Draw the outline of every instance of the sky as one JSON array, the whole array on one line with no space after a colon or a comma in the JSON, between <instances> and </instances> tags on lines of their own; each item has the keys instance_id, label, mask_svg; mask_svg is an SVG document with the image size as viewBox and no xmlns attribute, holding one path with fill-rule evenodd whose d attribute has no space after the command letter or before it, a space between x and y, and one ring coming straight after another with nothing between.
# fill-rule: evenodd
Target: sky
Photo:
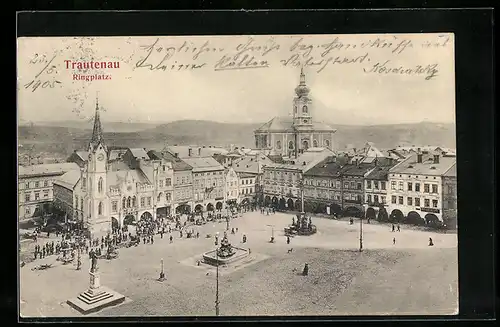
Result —
<instances>
[{"instance_id":1,"label":"sky","mask_svg":"<svg viewBox=\"0 0 500 327\"><path fill-rule=\"evenodd\" d=\"M420 122L424 121L454 123L455 117L454 34L364 34L357 35L203 36L190 37L180 36L68 38L54 37L18 38L17 66L18 74L18 117L20 122L33 121L84 120L93 116L97 97L103 109L101 116L103 121L162 122L189 119L197 119L236 123L258 123L267 121L273 117L291 115L295 88L298 84L301 67L304 71L312 102L310 106L314 120L337 124L387 124ZM93 62L118 62L119 68L78 69L80 64ZM98 77L103 79L91 81L84 80Z\"/></svg>"}]
</instances>

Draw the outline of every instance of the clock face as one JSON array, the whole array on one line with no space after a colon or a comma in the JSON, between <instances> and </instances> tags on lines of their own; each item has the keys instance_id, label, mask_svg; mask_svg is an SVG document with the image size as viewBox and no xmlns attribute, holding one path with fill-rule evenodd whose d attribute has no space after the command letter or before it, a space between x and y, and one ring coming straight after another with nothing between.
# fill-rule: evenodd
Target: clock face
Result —
<instances>
[{"instance_id":1,"label":"clock face","mask_svg":"<svg viewBox=\"0 0 500 327\"><path fill-rule=\"evenodd\" d=\"M100 162L101 161L104 159L104 155L103 154L99 154L97 158Z\"/></svg>"}]
</instances>

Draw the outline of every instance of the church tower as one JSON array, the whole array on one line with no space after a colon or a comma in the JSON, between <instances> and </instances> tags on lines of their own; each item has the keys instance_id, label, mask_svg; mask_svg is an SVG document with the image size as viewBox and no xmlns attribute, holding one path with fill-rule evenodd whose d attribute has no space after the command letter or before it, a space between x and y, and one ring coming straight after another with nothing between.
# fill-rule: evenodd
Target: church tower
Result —
<instances>
[{"instance_id":1,"label":"church tower","mask_svg":"<svg viewBox=\"0 0 500 327\"><path fill-rule=\"evenodd\" d=\"M293 127L312 127L312 120L311 105L312 101L309 97L310 88L306 86L305 75L301 67L300 80L299 85L295 89L296 96L293 100Z\"/></svg>"},{"instance_id":2,"label":"church tower","mask_svg":"<svg viewBox=\"0 0 500 327\"><path fill-rule=\"evenodd\" d=\"M87 163L87 167L86 171L87 175L87 202L89 215L88 220L90 232L96 234L106 233L111 230L111 221L108 214L109 210L109 200L107 196L107 148L104 142L102 127L100 120L99 107L98 99L96 99L96 105L93 131L88 150L89 155Z\"/></svg>"}]
</instances>

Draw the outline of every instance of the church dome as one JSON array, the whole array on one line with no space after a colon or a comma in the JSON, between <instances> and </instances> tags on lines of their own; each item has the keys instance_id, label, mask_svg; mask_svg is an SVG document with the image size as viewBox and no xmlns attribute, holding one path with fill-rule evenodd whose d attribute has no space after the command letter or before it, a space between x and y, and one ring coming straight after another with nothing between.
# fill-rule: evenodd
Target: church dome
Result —
<instances>
[{"instance_id":1,"label":"church dome","mask_svg":"<svg viewBox=\"0 0 500 327\"><path fill-rule=\"evenodd\" d=\"M306 96L309 94L310 90L310 88L306 85L305 80L305 75L302 68L301 67L300 81L299 85L295 88L295 93L296 93L298 97Z\"/></svg>"}]
</instances>

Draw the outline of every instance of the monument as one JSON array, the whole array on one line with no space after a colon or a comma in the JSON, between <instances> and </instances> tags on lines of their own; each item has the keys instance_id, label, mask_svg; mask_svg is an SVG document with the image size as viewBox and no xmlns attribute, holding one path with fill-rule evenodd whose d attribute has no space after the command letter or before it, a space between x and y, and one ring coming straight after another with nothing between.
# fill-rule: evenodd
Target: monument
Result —
<instances>
[{"instance_id":1,"label":"monument","mask_svg":"<svg viewBox=\"0 0 500 327\"><path fill-rule=\"evenodd\" d=\"M84 314L92 313L108 307L123 303L126 297L100 284L100 275L98 267L98 259L96 254L92 251L91 256L91 267L89 273L90 281L90 285L88 289L76 297L67 301L69 305Z\"/></svg>"},{"instance_id":2,"label":"monument","mask_svg":"<svg viewBox=\"0 0 500 327\"><path fill-rule=\"evenodd\" d=\"M306 236L314 234L317 232L316 226L312 224L312 220L311 217L306 217L305 213L300 213L302 214L297 214L297 220L294 218L292 218L292 224L284 229L285 235L297 235Z\"/></svg>"},{"instance_id":3,"label":"monument","mask_svg":"<svg viewBox=\"0 0 500 327\"><path fill-rule=\"evenodd\" d=\"M203 254L203 261L208 264L215 266L228 264L242 259L249 255L249 250L247 249L236 247L231 245L227 237L227 233L224 231L224 236L221 242L220 247L215 250L210 251Z\"/></svg>"}]
</instances>

